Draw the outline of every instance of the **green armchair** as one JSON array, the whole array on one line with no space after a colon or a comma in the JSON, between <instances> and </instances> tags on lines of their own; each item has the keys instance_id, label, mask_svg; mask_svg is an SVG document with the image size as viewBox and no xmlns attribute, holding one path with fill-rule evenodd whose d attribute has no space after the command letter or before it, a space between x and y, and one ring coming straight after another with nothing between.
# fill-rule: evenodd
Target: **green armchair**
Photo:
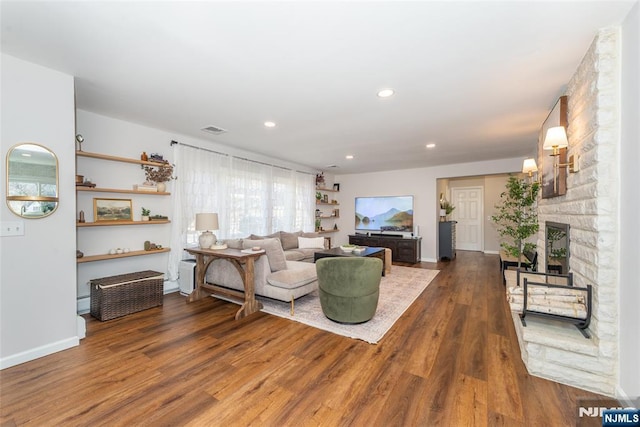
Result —
<instances>
[{"instance_id":1,"label":"green armchair","mask_svg":"<svg viewBox=\"0 0 640 427\"><path fill-rule=\"evenodd\" d=\"M342 323L361 323L369 321L374 315L377 308L383 263L380 259L368 257L330 257L317 260L316 265L319 293L322 310L326 317L334 321Z\"/></svg>"}]
</instances>

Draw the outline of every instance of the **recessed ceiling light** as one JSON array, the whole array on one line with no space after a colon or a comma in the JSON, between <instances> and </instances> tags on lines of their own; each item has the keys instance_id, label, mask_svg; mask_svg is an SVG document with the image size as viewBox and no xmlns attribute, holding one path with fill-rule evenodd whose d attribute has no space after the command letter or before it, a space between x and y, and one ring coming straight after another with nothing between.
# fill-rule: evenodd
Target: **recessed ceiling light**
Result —
<instances>
[{"instance_id":1,"label":"recessed ceiling light","mask_svg":"<svg viewBox=\"0 0 640 427\"><path fill-rule=\"evenodd\" d=\"M434 143L428 143L427 145L426 143L426 148L431 149L431 148L435 148L436 146L436 144Z\"/></svg>"},{"instance_id":2,"label":"recessed ceiling light","mask_svg":"<svg viewBox=\"0 0 640 427\"><path fill-rule=\"evenodd\" d=\"M346 155L345 158L350 160L354 158L354 156L352 155Z\"/></svg>"},{"instance_id":3,"label":"recessed ceiling light","mask_svg":"<svg viewBox=\"0 0 640 427\"><path fill-rule=\"evenodd\" d=\"M384 98L392 96L394 94L394 90L389 88L387 88L379 91L377 94L378 97Z\"/></svg>"},{"instance_id":4,"label":"recessed ceiling light","mask_svg":"<svg viewBox=\"0 0 640 427\"><path fill-rule=\"evenodd\" d=\"M264 121L264 126L270 128L272 128L276 126L276 123L272 121L266 121L265 123Z\"/></svg>"}]
</instances>

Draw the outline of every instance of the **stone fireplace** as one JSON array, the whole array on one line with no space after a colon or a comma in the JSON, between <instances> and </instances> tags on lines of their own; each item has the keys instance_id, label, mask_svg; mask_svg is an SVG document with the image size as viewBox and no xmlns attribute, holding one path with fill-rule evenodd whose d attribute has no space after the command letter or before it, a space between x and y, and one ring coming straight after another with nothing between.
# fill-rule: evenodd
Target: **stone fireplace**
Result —
<instances>
[{"instance_id":1,"label":"stone fireplace","mask_svg":"<svg viewBox=\"0 0 640 427\"><path fill-rule=\"evenodd\" d=\"M562 196L538 200L538 209L540 229L537 240L539 271L573 272L575 286L593 285L593 309L589 331L591 338L586 340L574 326L544 319L527 321L527 327L523 327L517 314L513 316L523 360L531 374L611 396L615 396L617 380L618 337L619 250L617 241L618 229L617 213L619 184L616 165L618 161L620 108L619 31L616 27L600 30L567 87L568 103L568 155L579 156L580 172L567 175L567 193ZM555 240L550 245L549 232Z\"/></svg>"}]
</instances>

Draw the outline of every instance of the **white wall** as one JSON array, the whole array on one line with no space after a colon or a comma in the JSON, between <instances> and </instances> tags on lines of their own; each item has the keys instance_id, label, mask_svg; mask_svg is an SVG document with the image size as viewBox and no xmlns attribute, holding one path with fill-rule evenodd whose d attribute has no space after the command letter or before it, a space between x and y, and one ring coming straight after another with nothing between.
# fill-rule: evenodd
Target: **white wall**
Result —
<instances>
[{"instance_id":1,"label":"white wall","mask_svg":"<svg viewBox=\"0 0 640 427\"><path fill-rule=\"evenodd\" d=\"M638 173L637 166L640 161L640 88L638 80L640 73L640 6L637 2L622 25L621 82L621 119L622 123L620 156L621 162L620 176L621 182L620 215L620 298L619 302L620 376L620 394L631 397L640 395L640 375L638 368L640 357L640 334L637 329L640 324L640 284L637 264L640 254L638 247L640 240L640 227L638 227L638 212L640 212L640 201L638 189Z\"/></svg>"},{"instance_id":2,"label":"white wall","mask_svg":"<svg viewBox=\"0 0 640 427\"><path fill-rule=\"evenodd\" d=\"M24 220L11 213L4 202L0 203L2 221L24 221L25 235L0 238L1 267L0 276L0 322L2 326L0 341L0 368L4 368L77 345L76 293L75 228L74 216L75 198L74 107L73 77L2 54L1 135L2 166L4 170L7 151L14 145L21 142L37 142L49 148L56 154L59 164L59 208L47 218ZM3 171L0 193L4 196L6 192L5 175Z\"/></svg>"},{"instance_id":3,"label":"white wall","mask_svg":"<svg viewBox=\"0 0 640 427\"><path fill-rule=\"evenodd\" d=\"M366 196L414 195L414 224L419 226L422 239L422 260L435 262L437 258L437 251L438 195L437 180L442 178L460 177L520 172L523 158L516 158L413 169L349 175L335 175L335 182L341 183L339 196L341 216L338 223L341 232L334 234L334 245L344 244L348 242L348 235L354 233L355 197Z\"/></svg>"}]
</instances>

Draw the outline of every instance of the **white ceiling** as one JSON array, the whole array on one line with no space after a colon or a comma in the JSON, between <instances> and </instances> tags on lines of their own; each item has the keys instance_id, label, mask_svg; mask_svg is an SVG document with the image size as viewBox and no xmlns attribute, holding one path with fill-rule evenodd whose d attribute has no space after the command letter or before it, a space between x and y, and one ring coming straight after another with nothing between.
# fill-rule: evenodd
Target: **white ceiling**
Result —
<instances>
[{"instance_id":1,"label":"white ceiling","mask_svg":"<svg viewBox=\"0 0 640 427\"><path fill-rule=\"evenodd\" d=\"M81 109L211 141L324 170L331 164L337 174L422 167L503 158L526 157L534 153L540 126L583 57L599 28L619 24L636 1L561 1L267 2L61 2L1 1L2 52L76 76L77 106ZM378 89L392 87L397 93L387 100L376 97ZM228 130L222 135L210 135L199 129L211 125ZM268 119L278 124L270 130L262 125ZM436 142L436 149L427 150L424 144ZM347 153L356 157L346 161Z\"/></svg>"}]
</instances>

